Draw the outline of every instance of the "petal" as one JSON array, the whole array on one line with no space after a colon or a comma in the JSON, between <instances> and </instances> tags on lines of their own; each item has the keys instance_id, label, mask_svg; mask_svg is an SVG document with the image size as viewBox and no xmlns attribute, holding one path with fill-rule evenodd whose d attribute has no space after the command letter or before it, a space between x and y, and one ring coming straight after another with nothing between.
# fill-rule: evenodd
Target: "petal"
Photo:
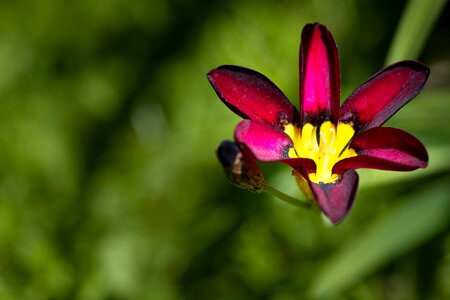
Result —
<instances>
[{"instance_id":1,"label":"petal","mask_svg":"<svg viewBox=\"0 0 450 300\"><path fill-rule=\"evenodd\" d=\"M351 143L350 147L354 149L359 154L357 156L345 159L337 163L334 167L333 172L339 173L349 169L366 168L400 171L410 171L419 168L426 168L428 160L428 155L426 150L422 143L416 138L410 134L399 129L387 127L377 127L366 131L357 135Z\"/></svg>"},{"instance_id":2,"label":"petal","mask_svg":"<svg viewBox=\"0 0 450 300\"><path fill-rule=\"evenodd\" d=\"M346 123L352 122L356 130L360 131L379 126L385 122L403 106L416 96L422 89L429 75L429 68L417 61L402 61L387 67L376 74L352 93L343 104L340 111L340 121Z\"/></svg>"},{"instance_id":3,"label":"petal","mask_svg":"<svg viewBox=\"0 0 450 300\"><path fill-rule=\"evenodd\" d=\"M307 158L292 158L288 159L280 160L280 162L285 164L295 169L302 169L302 168L306 169L308 173L312 173L316 171L316 166L315 162L311 159Z\"/></svg>"},{"instance_id":4,"label":"petal","mask_svg":"<svg viewBox=\"0 0 450 300\"><path fill-rule=\"evenodd\" d=\"M341 175L337 181L328 184L322 183L317 184L310 181L308 176L303 176L308 182L310 189L323 213L330 219L333 224L339 223L349 212L354 202L357 190L359 178L357 173L353 170L349 170Z\"/></svg>"},{"instance_id":5,"label":"petal","mask_svg":"<svg viewBox=\"0 0 450 300\"><path fill-rule=\"evenodd\" d=\"M224 65L210 71L207 75L209 81L222 101L234 112L244 118L262 122L267 122L277 126L297 122L298 118L298 113L295 107L289 101L279 88L266 77L258 72L245 68L236 66Z\"/></svg>"},{"instance_id":6,"label":"petal","mask_svg":"<svg viewBox=\"0 0 450 300\"><path fill-rule=\"evenodd\" d=\"M302 40L300 48L300 113L302 124L309 123L316 125L324 120L331 120L334 122L338 119L340 100L340 71L337 47L335 42L331 34L324 25L316 24L307 24L302 31Z\"/></svg>"},{"instance_id":7,"label":"petal","mask_svg":"<svg viewBox=\"0 0 450 300\"><path fill-rule=\"evenodd\" d=\"M289 158L288 155L289 149L293 147L293 142L289 136L279 129L269 124L250 120L243 120L235 127L235 140L243 144L248 147L258 160L263 161L277 161Z\"/></svg>"}]
</instances>

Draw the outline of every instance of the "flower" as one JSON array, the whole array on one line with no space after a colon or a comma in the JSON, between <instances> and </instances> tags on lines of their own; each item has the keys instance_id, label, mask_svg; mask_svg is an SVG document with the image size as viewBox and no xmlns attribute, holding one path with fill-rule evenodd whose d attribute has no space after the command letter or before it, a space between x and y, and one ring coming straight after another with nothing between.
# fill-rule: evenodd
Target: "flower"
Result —
<instances>
[{"instance_id":1,"label":"flower","mask_svg":"<svg viewBox=\"0 0 450 300\"><path fill-rule=\"evenodd\" d=\"M399 129L380 126L421 91L429 75L429 68L417 61L401 61L384 68L355 90L340 107L340 70L337 47L332 35L324 25L316 24L306 24L302 32L300 50L299 79L300 108L296 109L278 87L262 74L246 68L228 65L221 66L208 72L207 77L220 99L233 111L244 119L236 126L234 135L237 143L244 145L253 153L257 160L267 162L277 161L291 166L299 186L309 198L315 199L322 212L335 224L339 222L347 215L353 204L358 186L358 176L354 169L365 168L400 171L408 171L427 167L428 157L426 149L420 141L408 133Z\"/></svg>"}]
</instances>

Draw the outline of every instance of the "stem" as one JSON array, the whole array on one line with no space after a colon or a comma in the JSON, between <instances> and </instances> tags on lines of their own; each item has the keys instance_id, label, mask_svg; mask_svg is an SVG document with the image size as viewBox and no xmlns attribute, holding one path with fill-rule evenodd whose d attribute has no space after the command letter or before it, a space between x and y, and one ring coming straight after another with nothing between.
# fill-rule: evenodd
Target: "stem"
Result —
<instances>
[{"instance_id":1,"label":"stem","mask_svg":"<svg viewBox=\"0 0 450 300\"><path fill-rule=\"evenodd\" d=\"M311 203L304 201L299 200L288 195L274 188L267 185L266 185L264 189L264 192L268 193L277 198L292 205L296 206L300 208L305 208L310 209L311 207Z\"/></svg>"}]
</instances>

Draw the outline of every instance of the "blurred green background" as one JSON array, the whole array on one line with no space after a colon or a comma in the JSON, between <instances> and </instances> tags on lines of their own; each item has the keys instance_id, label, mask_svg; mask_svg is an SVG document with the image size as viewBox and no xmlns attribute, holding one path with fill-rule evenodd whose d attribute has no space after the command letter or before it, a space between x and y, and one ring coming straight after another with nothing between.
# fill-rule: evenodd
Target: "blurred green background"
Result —
<instances>
[{"instance_id":1,"label":"blurred green background","mask_svg":"<svg viewBox=\"0 0 450 300\"><path fill-rule=\"evenodd\" d=\"M443 1L358 1L354 0L274 1L95 0L91 1L22 0L0 2L0 299L264 299L279 300L302 299L450 299L450 124L450 6ZM429 169L406 173L361 170L360 191L354 209L343 223L332 229L315 213L298 209L271 197L234 188L226 180L213 152L221 140L230 139L238 118L221 103L205 78L206 71L223 64L235 64L255 69L270 77L297 105L299 40L303 24L316 21L324 24L332 31L340 49L343 99L388 61L418 58L431 67L431 76L423 92L388 123L413 133L425 143L430 153ZM269 183L293 196L301 197L288 167L264 166Z\"/></svg>"}]
</instances>

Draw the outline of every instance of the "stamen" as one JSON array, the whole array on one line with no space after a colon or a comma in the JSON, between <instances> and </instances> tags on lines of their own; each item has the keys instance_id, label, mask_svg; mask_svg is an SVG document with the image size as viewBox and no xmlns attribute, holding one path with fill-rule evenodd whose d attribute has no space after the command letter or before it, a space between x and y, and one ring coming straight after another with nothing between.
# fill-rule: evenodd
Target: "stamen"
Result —
<instances>
[{"instance_id":1,"label":"stamen","mask_svg":"<svg viewBox=\"0 0 450 300\"><path fill-rule=\"evenodd\" d=\"M325 156L330 149L334 142L336 134L336 130L334 125L330 122L323 122L320 128L320 143L319 148L321 152L321 156Z\"/></svg>"}]
</instances>

